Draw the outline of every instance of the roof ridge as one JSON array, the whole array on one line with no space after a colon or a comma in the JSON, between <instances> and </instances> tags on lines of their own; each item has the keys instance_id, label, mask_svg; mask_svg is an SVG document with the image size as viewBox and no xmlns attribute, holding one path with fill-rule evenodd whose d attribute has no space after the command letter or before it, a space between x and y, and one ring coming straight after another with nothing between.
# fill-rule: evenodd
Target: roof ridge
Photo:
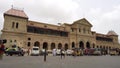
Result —
<instances>
[{"instance_id":1,"label":"roof ridge","mask_svg":"<svg viewBox=\"0 0 120 68\"><path fill-rule=\"evenodd\" d=\"M28 17L24 11L25 10L15 9L17 8L12 8L10 9L3 14L5 14L9 15L14 16L25 18L29 18Z\"/></svg>"}]
</instances>

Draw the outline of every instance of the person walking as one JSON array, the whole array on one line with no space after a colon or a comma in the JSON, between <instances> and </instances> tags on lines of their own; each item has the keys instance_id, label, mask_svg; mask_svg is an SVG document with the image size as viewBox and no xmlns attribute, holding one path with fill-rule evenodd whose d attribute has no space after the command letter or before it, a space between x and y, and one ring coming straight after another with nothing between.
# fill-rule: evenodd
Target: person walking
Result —
<instances>
[{"instance_id":1,"label":"person walking","mask_svg":"<svg viewBox=\"0 0 120 68\"><path fill-rule=\"evenodd\" d=\"M54 48L52 52L54 57L55 55L56 57L56 49Z\"/></svg>"},{"instance_id":2,"label":"person walking","mask_svg":"<svg viewBox=\"0 0 120 68\"><path fill-rule=\"evenodd\" d=\"M27 53L29 57L30 54L30 48L28 48Z\"/></svg>"},{"instance_id":3,"label":"person walking","mask_svg":"<svg viewBox=\"0 0 120 68\"><path fill-rule=\"evenodd\" d=\"M0 41L0 60L4 59L3 58L4 50L5 47L2 41Z\"/></svg>"},{"instance_id":4,"label":"person walking","mask_svg":"<svg viewBox=\"0 0 120 68\"><path fill-rule=\"evenodd\" d=\"M61 48L60 52L61 56L61 60L62 58L63 55L65 59L65 53L64 49Z\"/></svg>"}]
</instances>

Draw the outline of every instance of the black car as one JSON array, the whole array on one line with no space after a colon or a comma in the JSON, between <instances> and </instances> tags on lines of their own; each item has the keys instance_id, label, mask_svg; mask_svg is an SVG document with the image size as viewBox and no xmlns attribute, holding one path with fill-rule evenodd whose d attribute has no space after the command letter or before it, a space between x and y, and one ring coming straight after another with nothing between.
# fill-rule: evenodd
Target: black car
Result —
<instances>
[{"instance_id":1,"label":"black car","mask_svg":"<svg viewBox=\"0 0 120 68\"><path fill-rule=\"evenodd\" d=\"M24 56L25 52L21 49L16 50L15 48L8 48L5 52L6 55L8 56L8 55L12 56L13 55Z\"/></svg>"}]
</instances>

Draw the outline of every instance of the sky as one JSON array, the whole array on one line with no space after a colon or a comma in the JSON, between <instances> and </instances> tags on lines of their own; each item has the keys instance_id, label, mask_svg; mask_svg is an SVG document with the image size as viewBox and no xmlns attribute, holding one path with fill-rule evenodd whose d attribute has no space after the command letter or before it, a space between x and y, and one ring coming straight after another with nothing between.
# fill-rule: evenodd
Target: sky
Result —
<instances>
[{"instance_id":1,"label":"sky","mask_svg":"<svg viewBox=\"0 0 120 68\"><path fill-rule=\"evenodd\" d=\"M3 13L11 8L11 6L15 7L19 9L23 9L25 13L26 13L29 18L29 20L41 22L46 23L58 25L56 24L60 23L67 23L72 24L73 22L82 18L85 18L93 25L92 30L92 31L96 31L98 33L106 34L111 30L115 31L119 36L120 34L120 16L120 0L0 0L0 31L3 27L4 20L3 15ZM119 38L120 40L120 37Z\"/></svg>"}]
</instances>

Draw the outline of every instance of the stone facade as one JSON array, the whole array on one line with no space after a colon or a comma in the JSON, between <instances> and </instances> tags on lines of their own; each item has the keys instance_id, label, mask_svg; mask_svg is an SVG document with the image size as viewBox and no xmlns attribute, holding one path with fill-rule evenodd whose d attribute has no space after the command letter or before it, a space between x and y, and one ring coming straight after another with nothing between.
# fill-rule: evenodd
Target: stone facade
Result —
<instances>
[{"instance_id":1,"label":"stone facade","mask_svg":"<svg viewBox=\"0 0 120 68\"><path fill-rule=\"evenodd\" d=\"M118 36L114 31L110 31L111 33L106 34L102 34L91 31L92 25L84 18L76 21L71 24L69 24L65 23L60 25L56 25L48 24L40 22L30 21L29 19L24 12L25 11L14 9L13 8L4 13L4 26L2 30L2 34L1 36L2 38L7 40L6 47L8 47L14 45L14 44L18 46L26 48L35 46L39 46L41 49L45 48L49 50L53 50L51 49L55 48L59 49L60 48L71 49L76 47L79 48L103 48L107 49L112 48L120 48L120 44L118 42Z\"/></svg>"}]
</instances>

